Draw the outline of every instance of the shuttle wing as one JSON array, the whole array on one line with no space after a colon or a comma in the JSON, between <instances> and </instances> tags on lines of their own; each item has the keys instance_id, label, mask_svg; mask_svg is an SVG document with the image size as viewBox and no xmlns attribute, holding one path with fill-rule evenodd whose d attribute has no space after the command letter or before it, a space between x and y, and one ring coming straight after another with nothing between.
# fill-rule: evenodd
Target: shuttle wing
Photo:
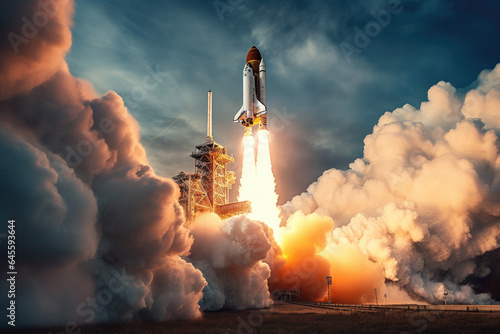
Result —
<instances>
[{"instance_id":1,"label":"shuttle wing","mask_svg":"<svg viewBox=\"0 0 500 334\"><path fill-rule=\"evenodd\" d=\"M240 109L235 115L233 119L233 122L239 122L244 119L245 113L245 112L243 105Z\"/></svg>"}]
</instances>

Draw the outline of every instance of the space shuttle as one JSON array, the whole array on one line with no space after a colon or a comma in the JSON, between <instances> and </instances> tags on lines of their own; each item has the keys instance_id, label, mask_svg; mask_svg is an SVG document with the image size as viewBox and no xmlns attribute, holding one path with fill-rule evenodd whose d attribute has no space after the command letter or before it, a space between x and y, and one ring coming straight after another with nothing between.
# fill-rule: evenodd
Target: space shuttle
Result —
<instances>
[{"instance_id":1,"label":"space shuttle","mask_svg":"<svg viewBox=\"0 0 500 334\"><path fill-rule=\"evenodd\" d=\"M233 119L234 122L241 123L246 129L247 134L251 127L260 123L259 129L267 130L266 84L266 67L259 51L254 45L247 54L246 63L243 70L243 105L235 115Z\"/></svg>"}]
</instances>

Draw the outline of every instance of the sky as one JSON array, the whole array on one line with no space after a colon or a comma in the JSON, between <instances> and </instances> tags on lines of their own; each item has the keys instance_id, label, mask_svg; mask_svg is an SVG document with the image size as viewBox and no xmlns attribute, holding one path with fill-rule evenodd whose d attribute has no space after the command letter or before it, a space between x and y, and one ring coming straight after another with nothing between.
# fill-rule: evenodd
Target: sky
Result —
<instances>
[{"instance_id":1,"label":"sky","mask_svg":"<svg viewBox=\"0 0 500 334\"><path fill-rule=\"evenodd\" d=\"M189 157L195 145L203 142L206 135L207 90L213 90L214 120L214 138L234 155L235 161L229 168L241 173L243 127L231 121L242 102L242 72L247 51L256 44L267 66L267 96L271 137L271 152L280 205L301 193L325 171L332 168L347 169L350 163L363 155L363 140L372 130L380 116L408 103L417 107L427 99L427 90L442 79L464 90L473 85L479 73L496 65L500 51L498 40L500 3L492 0L468 1L434 0L386 1L259 1L243 0L195 1L81 0L76 2L71 49L66 61L72 74L90 81L100 95L112 89L122 96L129 111L138 121L149 162L159 176L172 177L180 171L194 172L194 160Z\"/></svg>"},{"instance_id":2,"label":"sky","mask_svg":"<svg viewBox=\"0 0 500 334\"><path fill-rule=\"evenodd\" d=\"M110 321L183 319L201 317L203 311L268 307L272 291L299 287L307 300L325 300L324 277L331 274L336 302L348 303L373 302L373 289L390 295L391 302L442 302L445 290L453 303L472 304L499 301L500 257L500 84L498 2L406 1L402 3L379 1L256 3L242 0L197 2L79 1L49 0L0 1L0 101L0 154L6 163L0 165L0 221L8 222L0 233L0 249L15 248L8 270L20 270L15 297L0 298L0 309L15 298L19 325L32 326ZM247 51L253 44L259 47L267 65L270 144L281 210L274 210L273 189L261 187L258 196L272 207L254 201L252 217L238 216L223 221L214 214L200 215L193 224L185 222L175 183L168 178L180 171L192 172L194 165L189 153L205 139L207 89L214 91L214 137L236 157L231 169L241 172L243 127L231 121L242 102L242 72ZM111 278L121 276L122 287L116 290ZM118 298L103 300L105 290ZM0 283L0 289L7 289L11 278ZM96 297L102 308L89 305ZM16 244L10 241L15 227Z\"/></svg>"}]
</instances>

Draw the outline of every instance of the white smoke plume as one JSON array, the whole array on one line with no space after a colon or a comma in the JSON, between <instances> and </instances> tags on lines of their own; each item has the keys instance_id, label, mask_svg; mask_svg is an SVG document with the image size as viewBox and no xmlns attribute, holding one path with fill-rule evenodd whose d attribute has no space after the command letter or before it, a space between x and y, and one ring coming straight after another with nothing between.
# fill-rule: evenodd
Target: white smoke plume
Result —
<instances>
[{"instance_id":1,"label":"white smoke plume","mask_svg":"<svg viewBox=\"0 0 500 334\"><path fill-rule=\"evenodd\" d=\"M121 97L112 91L98 97L90 84L71 75L64 58L71 44L70 28L74 5L73 1L12 1L0 15L0 35L7 36L13 32L25 39L14 46L9 39L0 39L0 155L5 158L0 166L0 221L16 220L18 326L140 319L196 318L206 309L265 307L271 304L267 281L276 289L304 285L304 295L320 300L326 292L318 288L327 272L333 275L333 297L340 301L372 301L372 289L385 290L399 300L411 297L432 302L441 301L445 283L454 302L491 302L489 292L499 301L498 284L488 287L484 282L499 282L500 194L500 161L498 135L500 131L500 66L480 74L476 87L463 96L448 83L440 82L429 90L429 100L417 109L408 105L383 115L365 142L364 157L353 162L347 171L329 170L303 194L281 207L285 224L282 248L275 242L269 227L241 216L223 221L212 215L200 216L190 231L184 227L183 213L177 202L178 189L172 181L156 175L149 165L140 141L138 124L128 112ZM51 19L24 38L22 17L30 18L42 11ZM5 280L0 285L6 291Z\"/></svg>"},{"instance_id":2,"label":"white smoke plume","mask_svg":"<svg viewBox=\"0 0 500 334\"><path fill-rule=\"evenodd\" d=\"M260 308L269 306L272 302L268 288L267 281L271 273L268 265L262 262L266 257L271 247L265 225L251 220L244 216L233 217L223 221L215 214L205 214L197 218L190 230L195 239L189 258L195 267L201 270L208 283L204 290L204 296L200 303L203 310L214 311L222 309L235 309L240 310L248 308Z\"/></svg>"},{"instance_id":3,"label":"white smoke plume","mask_svg":"<svg viewBox=\"0 0 500 334\"><path fill-rule=\"evenodd\" d=\"M138 124L128 112L121 97L111 91L100 97L95 94L90 84L75 78L69 72L64 57L71 44L70 27L74 5L72 1L33 1L11 2L0 16L0 33L3 37L15 32L18 43L12 44L10 39L2 39L0 47L0 151L5 160L1 167L0 221L16 219L16 267L18 274L16 284L17 326L114 321L143 318L159 320L175 318L195 318L201 315L199 303L206 282L201 273L182 258L188 254L194 240L185 227L183 212L177 202L178 188L172 181L158 176L150 168L140 141ZM43 24L27 23L20 18L40 18L43 13L49 19ZM1 285L6 292L5 280Z\"/></svg>"},{"instance_id":4,"label":"white smoke plume","mask_svg":"<svg viewBox=\"0 0 500 334\"><path fill-rule=\"evenodd\" d=\"M354 161L346 171L332 169L327 171L303 193L282 206L282 225L294 217L293 212L301 211L305 214L317 213L334 219L335 227L328 235L328 244L321 255L330 260L334 287L344 284L336 276L343 277L341 262L331 260L346 251L361 254L367 262L365 268L371 263L378 265L382 277L371 284L393 283L414 298L433 303L442 302L445 285L449 291L449 300L462 303L491 302L491 293L499 299L498 288L481 285L481 279L499 280L495 267L499 260L500 232L500 160L498 135L500 131L500 64L492 70L482 71L475 87L463 96L450 83L440 82L428 90L428 101L421 104L420 108L406 105L382 116L371 134L365 138L364 157ZM360 300L375 299L369 288ZM367 275L361 271L352 275Z\"/></svg>"},{"instance_id":5,"label":"white smoke plume","mask_svg":"<svg viewBox=\"0 0 500 334\"><path fill-rule=\"evenodd\" d=\"M180 191L173 181L157 176L148 164L144 148L140 143L139 126L127 110L121 97L111 90L101 97L96 94L90 84L71 75L64 58L71 44L70 26L74 5L72 1L32 1L9 4L10 13L2 13L0 32L4 37L14 30L22 34L27 28L18 25L20 17L50 17L46 24L33 30L32 38L14 45L2 39L0 73L0 151L9 163L1 166L0 220L15 219L17 240L17 326L24 326L142 319L163 320L201 317L201 309L265 307L271 303L267 286L270 268L262 262L271 246L262 225L240 216L223 222L212 216L201 216L191 233L184 225L184 213L177 201Z\"/></svg>"}]
</instances>

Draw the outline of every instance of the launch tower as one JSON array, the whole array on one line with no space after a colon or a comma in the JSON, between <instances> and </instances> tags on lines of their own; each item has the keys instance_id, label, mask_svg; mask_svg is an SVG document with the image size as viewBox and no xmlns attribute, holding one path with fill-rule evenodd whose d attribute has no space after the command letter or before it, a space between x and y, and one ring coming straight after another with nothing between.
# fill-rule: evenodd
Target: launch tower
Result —
<instances>
[{"instance_id":1,"label":"launch tower","mask_svg":"<svg viewBox=\"0 0 500 334\"><path fill-rule=\"evenodd\" d=\"M219 144L214 141L212 133L212 92L208 91L208 111L207 134L205 142L195 146L195 151L190 156L195 159L195 173L189 174L182 172L179 173L172 179L178 184L181 191L179 202L184 209L186 216L186 224L189 226L194 220L197 213L206 212L214 212L224 219L240 214L249 213L251 210L251 203L247 201L231 203L229 203L229 191L235 182L235 177L234 172L227 170L227 163L234 162L234 158L228 155L226 147Z\"/></svg>"}]
</instances>

